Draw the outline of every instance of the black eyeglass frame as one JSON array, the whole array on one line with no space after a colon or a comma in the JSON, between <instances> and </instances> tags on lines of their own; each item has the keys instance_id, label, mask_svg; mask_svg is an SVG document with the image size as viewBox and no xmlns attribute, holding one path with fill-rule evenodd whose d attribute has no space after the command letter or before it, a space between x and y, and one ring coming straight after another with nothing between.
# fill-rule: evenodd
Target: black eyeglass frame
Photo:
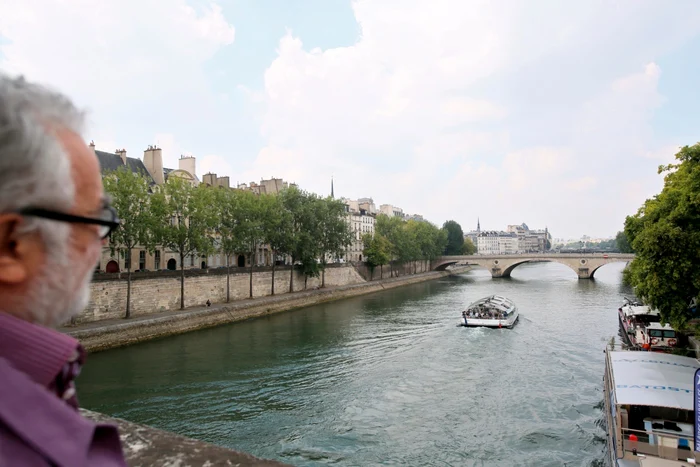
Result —
<instances>
[{"instance_id":1,"label":"black eyeglass frame","mask_svg":"<svg viewBox=\"0 0 700 467\"><path fill-rule=\"evenodd\" d=\"M108 237L114 230L120 226L120 222L116 210L111 206L105 206L104 209L112 214L112 221L108 220L89 217L78 216L41 208L25 208L18 211L19 214L29 216L70 223L76 223L97 225L109 227L109 230L100 238L104 239Z\"/></svg>"}]
</instances>

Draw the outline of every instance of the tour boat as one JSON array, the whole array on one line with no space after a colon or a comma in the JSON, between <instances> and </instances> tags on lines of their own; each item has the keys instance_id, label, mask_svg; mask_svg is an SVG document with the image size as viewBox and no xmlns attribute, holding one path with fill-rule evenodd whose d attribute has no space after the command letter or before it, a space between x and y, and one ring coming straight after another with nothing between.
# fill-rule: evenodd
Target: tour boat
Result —
<instances>
[{"instance_id":1,"label":"tour boat","mask_svg":"<svg viewBox=\"0 0 700 467\"><path fill-rule=\"evenodd\" d=\"M660 322L660 316L658 310L654 310L650 307L626 298L623 304L618 310L620 324L626 341L632 348L656 351L669 351L679 346L679 341L682 336L667 323L663 325Z\"/></svg>"},{"instance_id":2,"label":"tour boat","mask_svg":"<svg viewBox=\"0 0 700 467\"><path fill-rule=\"evenodd\" d=\"M493 295L473 302L462 314L461 326L470 327L512 328L519 318L517 307L512 300L498 295Z\"/></svg>"},{"instance_id":3,"label":"tour boat","mask_svg":"<svg viewBox=\"0 0 700 467\"><path fill-rule=\"evenodd\" d=\"M664 353L651 353L644 351L621 351L609 346L606 351L604 379L604 409L607 426L608 459L613 467L651 466L666 467L676 467L694 465L696 459L700 460L700 452L697 458L694 453L694 375L700 364L697 359Z\"/></svg>"}]
</instances>

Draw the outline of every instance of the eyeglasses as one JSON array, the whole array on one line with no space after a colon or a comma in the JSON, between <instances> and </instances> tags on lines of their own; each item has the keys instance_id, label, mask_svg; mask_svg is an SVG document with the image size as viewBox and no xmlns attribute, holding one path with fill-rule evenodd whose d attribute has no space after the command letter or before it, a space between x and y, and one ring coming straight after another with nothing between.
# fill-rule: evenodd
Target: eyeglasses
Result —
<instances>
[{"instance_id":1,"label":"eyeglasses","mask_svg":"<svg viewBox=\"0 0 700 467\"><path fill-rule=\"evenodd\" d=\"M113 230L119 227L120 223L116 210L111 206L105 205L99 215L95 218L79 216L64 213L40 208L26 208L19 211L19 214L23 215L64 222L73 223L91 224L99 226L99 234L103 240L108 237Z\"/></svg>"}]
</instances>

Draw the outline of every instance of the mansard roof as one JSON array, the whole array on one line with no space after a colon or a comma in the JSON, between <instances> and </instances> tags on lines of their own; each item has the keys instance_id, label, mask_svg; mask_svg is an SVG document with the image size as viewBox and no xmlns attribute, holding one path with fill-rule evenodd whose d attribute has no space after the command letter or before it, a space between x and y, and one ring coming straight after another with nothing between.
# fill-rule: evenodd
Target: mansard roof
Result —
<instances>
[{"instance_id":1,"label":"mansard roof","mask_svg":"<svg viewBox=\"0 0 700 467\"><path fill-rule=\"evenodd\" d=\"M95 154L96 154L100 164L102 172L113 171L125 165L120 155L97 150L95 150ZM155 182L143 163L143 161L137 158L126 157L126 167L133 172L141 173L148 179L149 183L154 186Z\"/></svg>"}]
</instances>

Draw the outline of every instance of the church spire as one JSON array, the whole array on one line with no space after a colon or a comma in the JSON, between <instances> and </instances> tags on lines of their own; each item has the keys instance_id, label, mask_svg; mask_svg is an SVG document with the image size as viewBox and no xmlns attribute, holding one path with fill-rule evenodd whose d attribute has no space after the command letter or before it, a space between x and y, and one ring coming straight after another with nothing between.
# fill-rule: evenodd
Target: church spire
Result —
<instances>
[{"instance_id":1,"label":"church spire","mask_svg":"<svg viewBox=\"0 0 700 467\"><path fill-rule=\"evenodd\" d=\"M480 223L479 216L477 222L477 227L476 231L479 232L480 232Z\"/></svg>"},{"instance_id":2,"label":"church spire","mask_svg":"<svg viewBox=\"0 0 700 467\"><path fill-rule=\"evenodd\" d=\"M333 175L331 178L331 198L334 198L334 188Z\"/></svg>"}]
</instances>

